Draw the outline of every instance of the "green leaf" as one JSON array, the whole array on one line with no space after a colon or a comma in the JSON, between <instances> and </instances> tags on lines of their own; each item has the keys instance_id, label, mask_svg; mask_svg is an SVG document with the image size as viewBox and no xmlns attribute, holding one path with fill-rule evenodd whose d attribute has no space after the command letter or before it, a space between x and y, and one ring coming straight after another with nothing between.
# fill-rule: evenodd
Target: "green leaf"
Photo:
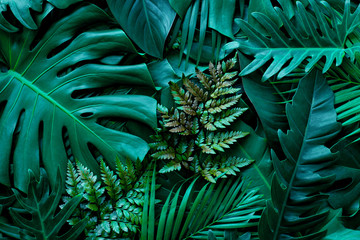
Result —
<instances>
[{"instance_id":1,"label":"green leaf","mask_svg":"<svg viewBox=\"0 0 360 240\"><path fill-rule=\"evenodd\" d=\"M60 171L58 171L56 185L50 194L49 185L46 173L42 168L40 179L38 182L35 177L35 176L31 170L29 170L29 175L30 179L28 187L28 194L25 198L17 189L12 189L18 202L23 209L19 208L10 208L11 216L16 224L22 229L29 231L37 239L74 239L81 234L87 222L87 218L83 219L64 234L58 236L59 233L63 226L71 215L82 199L81 195L76 196L66 203L64 207L59 211L57 211L58 205L63 191ZM30 214L32 217L30 221L27 217Z\"/></svg>"},{"instance_id":2,"label":"green leaf","mask_svg":"<svg viewBox=\"0 0 360 240\"><path fill-rule=\"evenodd\" d=\"M202 236L207 236L210 229L216 229L213 233L217 236L223 237L225 229L239 229L253 226L257 226L257 222L260 217L254 213L263 209L264 202L255 190L247 190L240 177L235 179L230 179L222 180L219 186L215 189L213 184L208 183L199 190L201 191L196 191L197 180L192 181L190 185L186 188L185 193L180 200L180 197L183 187L179 188L174 196L170 193L161 211L157 234L157 239L196 239Z\"/></svg>"},{"instance_id":3,"label":"green leaf","mask_svg":"<svg viewBox=\"0 0 360 240\"><path fill-rule=\"evenodd\" d=\"M38 12L42 11L42 0L2 0L0 3L0 29L11 32L17 31L19 29L18 28L14 26L5 18L3 13L6 12L8 6L9 7L11 11L20 23L29 29L37 29L37 26L33 18L32 18L30 10L33 10Z\"/></svg>"},{"instance_id":4,"label":"green leaf","mask_svg":"<svg viewBox=\"0 0 360 240\"><path fill-rule=\"evenodd\" d=\"M262 13L268 17L279 27L281 26L281 21L278 16L271 2L271 0L250 0L249 6L248 9L248 20L249 24L257 29L262 33L266 33L266 31L258 21L256 21L256 20L252 14L252 13L257 12ZM290 1L287 0L288 4Z\"/></svg>"},{"instance_id":5,"label":"green leaf","mask_svg":"<svg viewBox=\"0 0 360 240\"><path fill-rule=\"evenodd\" d=\"M328 212L325 204L327 196L322 193L329 188L334 181L335 175L328 175L324 169L331 167L334 163L335 155L324 144L336 136L340 130L340 124L336 120L336 113L334 107L334 95L320 72L312 72L302 79L294 96L292 104L286 104L286 114L288 118L290 127L286 134L279 130L279 139L286 158L281 162L273 151L272 155L275 172L272 183L271 192L272 200L267 202L267 206L261 218L259 233L261 239L310 239L321 239L326 233L320 229L325 225Z\"/></svg>"},{"instance_id":6,"label":"green leaf","mask_svg":"<svg viewBox=\"0 0 360 240\"><path fill-rule=\"evenodd\" d=\"M53 186L55 182L56 170L59 166L64 177L68 156L63 134L68 133L69 147L73 156L99 175L99 165L93 154L95 148L112 168L117 156L134 160L143 159L149 148L144 140L134 135L103 126L99 121L105 118L121 118L127 121L134 121L145 126L156 127L156 101L151 97L133 94L142 94L144 89L154 93L154 86L145 64L131 65L107 65L98 61L115 52L136 54L134 47L123 31L115 28L109 30L108 25L111 21L104 11L94 5L78 5L75 9L51 24L41 25L43 34L25 29L20 33L10 34L0 31L0 49L6 61L7 71L0 73L0 104L3 108L0 117L0 142L5 143L0 146L1 158L0 183L10 185L9 169L11 160L14 164L14 185L22 191L26 191L27 181L27 169L31 169L39 176L39 164L44 165ZM19 139L12 147L13 133L19 130ZM53 21L51 13L47 21ZM114 89L116 94L111 94Z\"/></svg>"},{"instance_id":7,"label":"green leaf","mask_svg":"<svg viewBox=\"0 0 360 240\"><path fill-rule=\"evenodd\" d=\"M278 129L285 130L288 128L288 124L287 119L285 113L285 103L291 100L292 94L287 93L283 93L282 90L284 88L284 84L277 84L271 81L267 82L260 82L261 75L254 73L250 75L243 78L243 83L244 89L251 102L254 106L257 113L264 128L265 133L270 146L275 147L279 142L277 133Z\"/></svg>"},{"instance_id":8,"label":"green leaf","mask_svg":"<svg viewBox=\"0 0 360 240\"><path fill-rule=\"evenodd\" d=\"M230 38L234 39L233 33L232 30L233 18L235 10L235 5L236 1L234 0L212 0L210 1L209 2L209 27L213 29Z\"/></svg>"},{"instance_id":9,"label":"green leaf","mask_svg":"<svg viewBox=\"0 0 360 240\"><path fill-rule=\"evenodd\" d=\"M241 39L237 39L239 49L246 54L254 56L254 60L242 70L241 75L243 76L251 73L258 69L268 62L272 60L270 65L265 72L262 78L263 82L278 73L277 79L281 79L307 60L305 67L305 72L308 72L325 56L325 64L322 69L323 73L327 72L336 59L336 67L341 64L346 53L353 60L357 51L359 51L359 45L345 46L345 43L348 37L360 24L360 5L353 14L350 10L350 0L346 0L343 15L338 19L336 11L323 0L320 4L313 0L309 0L312 7L313 12L307 11L301 2L297 2L298 23L293 23L279 8L275 8L290 38L285 35L269 17L261 13L253 13L252 15L267 31L271 38L269 38L262 34L255 28L243 20L241 20L241 28L248 38L248 41Z\"/></svg>"},{"instance_id":10,"label":"green leaf","mask_svg":"<svg viewBox=\"0 0 360 240\"><path fill-rule=\"evenodd\" d=\"M20 23L25 27L29 29L37 29L38 27L36 22L37 21L33 19L31 11L39 12L46 11L47 8L50 8L50 4L43 7L43 0L2 0L0 3L0 29L9 32L14 32L19 30L9 18L10 17L5 17L7 11L7 7L9 7L11 12ZM46 0L57 8L64 9L77 2L84 1L82 0Z\"/></svg>"},{"instance_id":11,"label":"green leaf","mask_svg":"<svg viewBox=\"0 0 360 240\"><path fill-rule=\"evenodd\" d=\"M168 0L107 0L110 9L118 22L127 34L142 50L151 55L158 58L162 58L166 38L170 30L176 14L169 4Z\"/></svg>"},{"instance_id":12,"label":"green leaf","mask_svg":"<svg viewBox=\"0 0 360 240\"><path fill-rule=\"evenodd\" d=\"M171 6L181 18L183 18L189 7L192 1L193 0L169 0L169 2Z\"/></svg>"}]
</instances>

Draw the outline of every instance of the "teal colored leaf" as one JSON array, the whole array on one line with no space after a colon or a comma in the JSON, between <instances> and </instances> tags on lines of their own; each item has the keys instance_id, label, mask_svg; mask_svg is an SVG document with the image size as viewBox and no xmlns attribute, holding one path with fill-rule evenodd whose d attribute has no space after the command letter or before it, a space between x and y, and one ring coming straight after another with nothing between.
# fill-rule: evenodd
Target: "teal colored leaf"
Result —
<instances>
[{"instance_id":1,"label":"teal colored leaf","mask_svg":"<svg viewBox=\"0 0 360 240\"><path fill-rule=\"evenodd\" d=\"M235 10L235 5L236 1L234 0L213 0L209 1L209 27L230 38L234 39L234 38L232 30L233 19Z\"/></svg>"},{"instance_id":2,"label":"teal colored leaf","mask_svg":"<svg viewBox=\"0 0 360 240\"><path fill-rule=\"evenodd\" d=\"M345 44L348 37L360 24L360 6L356 8L355 12L351 14L350 7L350 0L345 1L344 13L339 18L336 11L323 0L320 4L313 0L309 0L313 11L307 11L302 3L298 1L297 6L298 22L295 23L289 19L281 9L275 8L286 32L291 38L287 37L283 31L279 29L277 24L267 16L262 13L255 12L251 15L267 30L268 37L262 34L254 27L241 19L241 28L249 40L237 39L239 49L244 53L256 57L253 61L242 70L241 75L243 76L252 73L270 61L272 62L267 68L261 79L264 81L277 74L279 80L297 68L301 64L305 62L305 72L309 72L321 59L325 57L324 66L321 68L323 73L327 72L335 61L337 67L341 64L346 54L353 60L356 52L360 51L358 44L350 45Z\"/></svg>"},{"instance_id":3,"label":"teal colored leaf","mask_svg":"<svg viewBox=\"0 0 360 240\"><path fill-rule=\"evenodd\" d=\"M184 188L185 194L181 194L183 186L178 189L174 196L171 191L161 209L158 228L156 234L156 239L207 239L210 229L216 237L223 237L225 231L239 229L257 226L260 217L254 213L262 210L264 202L260 195L258 195L256 189L247 189L240 177L235 179L229 179L221 180L218 186L209 183L204 186L198 191L196 190L197 180L192 181L188 187ZM143 232L142 239L149 239L148 232Z\"/></svg>"},{"instance_id":4,"label":"teal colored leaf","mask_svg":"<svg viewBox=\"0 0 360 240\"><path fill-rule=\"evenodd\" d=\"M326 169L334 165L335 156L325 144L337 135L340 130L340 124L336 120L336 113L334 107L334 95L320 72L312 72L301 80L299 86L294 96L292 104L286 104L286 113L290 128L286 134L279 130L279 139L286 158L280 161L273 151L272 158L275 170L271 188L271 194L272 200L267 202L267 206L260 220L259 233L261 239L270 239L274 240L281 239L322 239L327 233L321 229L325 224L329 212L326 206L327 196L324 192L334 183L335 176L326 174Z\"/></svg>"},{"instance_id":5,"label":"teal colored leaf","mask_svg":"<svg viewBox=\"0 0 360 240\"><path fill-rule=\"evenodd\" d=\"M165 41L173 23L176 14L169 4L168 0L106 0L111 11L122 28L131 39L145 52L155 57L162 59Z\"/></svg>"},{"instance_id":6,"label":"teal colored leaf","mask_svg":"<svg viewBox=\"0 0 360 240\"><path fill-rule=\"evenodd\" d=\"M53 5L57 8L62 9L64 9L75 3L83 1L84 0L47 0L47 2L51 3Z\"/></svg>"},{"instance_id":7,"label":"teal colored leaf","mask_svg":"<svg viewBox=\"0 0 360 240\"><path fill-rule=\"evenodd\" d=\"M248 20L249 24L257 29L262 33L265 34L266 32L263 28L261 24L257 21L256 20L252 14L253 13L255 12L262 13L268 17L279 27L280 27L282 23L277 14L271 2L271 0L250 0L249 6L248 9ZM291 1L286 0L286 2L292 5Z\"/></svg>"},{"instance_id":8,"label":"teal colored leaf","mask_svg":"<svg viewBox=\"0 0 360 240\"><path fill-rule=\"evenodd\" d=\"M10 212L14 222L22 229L26 230L31 235L35 237L35 239L44 240L60 239L64 240L69 239L76 239L84 229L88 219L84 218L65 233L60 231L65 223L82 199L81 195L76 196L66 203L66 204L59 212L57 208L63 191L63 186L60 171L58 171L56 185L50 194L49 183L46 173L42 168L40 179L38 182L35 176L31 170L29 170L29 175L30 179L27 192L29 193L25 198L18 190L13 189L16 199L22 208L10 208ZM31 220L27 219L28 214L32 216Z\"/></svg>"},{"instance_id":9,"label":"teal colored leaf","mask_svg":"<svg viewBox=\"0 0 360 240\"><path fill-rule=\"evenodd\" d=\"M143 94L155 93L153 82L145 64L131 65L127 64L107 65L99 61L108 55L137 54L133 45L122 30L108 27L111 20L105 12L94 5L79 5L72 11L67 12L61 19L52 19L51 13L46 20L54 23L42 25L42 34L25 29L17 34L0 33L0 47L4 60L3 65L7 70L0 73L0 105L2 110L0 117L0 142L5 143L0 145L0 183L10 185L10 160L13 164L14 178L14 186L23 191L27 189L27 170L32 169L35 175L39 175L39 165L43 165L48 172L50 182L54 186L57 167L65 177L69 147L74 157L99 175L99 167L94 151L98 151L109 165L113 168L116 157L128 158L132 160L143 159L149 148L147 143L140 137L104 126L100 121L110 118L136 122L141 130L142 126L156 127L156 100ZM18 141L13 141L15 131L19 134ZM65 149L66 141L69 146Z\"/></svg>"},{"instance_id":10,"label":"teal colored leaf","mask_svg":"<svg viewBox=\"0 0 360 240\"><path fill-rule=\"evenodd\" d=\"M37 26L33 18L32 18L30 10L33 10L38 12L42 11L42 5L43 1L41 0L2 0L0 3L0 29L11 32L17 31L19 29L18 28L14 26L5 18L3 13L5 13L7 9L7 7L9 7L11 11L20 23L29 29L37 29Z\"/></svg>"},{"instance_id":11,"label":"teal colored leaf","mask_svg":"<svg viewBox=\"0 0 360 240\"><path fill-rule=\"evenodd\" d=\"M288 123L285 112L285 103L290 100L289 98L290 94L283 94L279 88L282 88L284 85L277 86L276 83L270 82L261 82L261 75L256 73L252 73L252 74L243 78L243 84L246 95L248 96L256 111L264 128L265 133L270 146L274 147L274 146L278 145L278 129L285 130L288 128Z\"/></svg>"},{"instance_id":12,"label":"teal colored leaf","mask_svg":"<svg viewBox=\"0 0 360 240\"><path fill-rule=\"evenodd\" d=\"M25 27L29 29L37 29L38 27L36 22L32 16L32 11L38 12L42 12L47 7L43 7L45 1L41 0L2 0L0 3L0 29L9 32L14 32L19 30L13 23L9 17L5 17L5 13L7 12L7 6L18 21ZM77 2L84 1L82 0L46 0L57 8L64 9Z\"/></svg>"},{"instance_id":13,"label":"teal colored leaf","mask_svg":"<svg viewBox=\"0 0 360 240\"><path fill-rule=\"evenodd\" d=\"M182 19L185 15L192 1L193 0L169 0L169 2L171 6Z\"/></svg>"}]
</instances>

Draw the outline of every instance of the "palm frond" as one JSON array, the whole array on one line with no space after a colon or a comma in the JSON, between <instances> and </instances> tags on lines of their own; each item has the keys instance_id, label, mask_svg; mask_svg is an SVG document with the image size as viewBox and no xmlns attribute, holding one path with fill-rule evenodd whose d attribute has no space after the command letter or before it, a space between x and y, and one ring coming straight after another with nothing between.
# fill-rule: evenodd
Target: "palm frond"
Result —
<instances>
[{"instance_id":1,"label":"palm frond","mask_svg":"<svg viewBox=\"0 0 360 240\"><path fill-rule=\"evenodd\" d=\"M160 214L159 223L157 228L153 227L150 232L149 223L143 222L142 228L148 230L143 232L142 239L151 239L149 233L156 233L156 239L207 239L210 229L218 239L224 239L224 232L232 229L244 232L253 227L257 227L260 216L256 213L263 210L264 202L260 195L257 194L257 190L247 188L244 184L241 178L231 179L229 178L220 182L218 186L209 183L204 186L198 191L195 190L196 179L186 188L182 198L179 197L183 187L179 188L174 195L170 194L163 206ZM150 206L151 202L151 197L144 205Z\"/></svg>"}]
</instances>

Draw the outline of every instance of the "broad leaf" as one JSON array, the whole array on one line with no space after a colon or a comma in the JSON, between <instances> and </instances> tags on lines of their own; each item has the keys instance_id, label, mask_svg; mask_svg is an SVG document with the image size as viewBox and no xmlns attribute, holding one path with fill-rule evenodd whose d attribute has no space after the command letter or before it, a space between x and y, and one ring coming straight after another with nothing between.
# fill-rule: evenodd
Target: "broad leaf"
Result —
<instances>
[{"instance_id":1,"label":"broad leaf","mask_svg":"<svg viewBox=\"0 0 360 240\"><path fill-rule=\"evenodd\" d=\"M107 0L109 7L116 19L127 34L142 50L151 55L158 58L162 58L165 42L173 22L176 14L169 4L168 0Z\"/></svg>"},{"instance_id":2,"label":"broad leaf","mask_svg":"<svg viewBox=\"0 0 360 240\"><path fill-rule=\"evenodd\" d=\"M35 175L39 175L39 165L43 164L50 177L50 183L55 184L56 170L59 166L64 177L69 153L99 174L99 166L96 158L96 151L113 167L116 157L127 157L133 160L144 157L148 150L148 144L139 137L103 126L101 121L108 118L136 122L140 128L141 124L156 127L156 101L150 97L139 95L124 95L126 94L154 92L153 82L145 64L120 66L103 64L101 60L109 55L117 55L122 58L136 52L130 41L122 30L109 28L110 18L99 8L93 5L79 6L61 19L45 19L53 23L42 26L40 32L27 30L14 34L0 32L0 46L6 71L0 73L0 156L0 183L10 185L9 170L13 162L15 188L16 187L26 192L27 170L32 169Z\"/></svg>"},{"instance_id":3,"label":"broad leaf","mask_svg":"<svg viewBox=\"0 0 360 240\"><path fill-rule=\"evenodd\" d=\"M309 0L312 6L313 12L307 11L301 2L297 2L297 12L298 16L295 23L287 17L280 8L275 8L290 38L286 36L270 18L262 13L253 13L252 15L267 31L270 36L270 38L262 34L255 28L243 20L241 22L241 28L248 38L247 41L241 38L237 39L239 49L246 54L256 57L246 68L242 70L241 75L247 75L258 69L270 61L272 61L262 77L264 81L277 74L279 79L284 77L298 67L302 63L306 62L305 67L305 72L309 71L325 56L325 64L322 69L323 73L328 71L334 61L336 60L336 66L340 65L346 53L353 60L357 51L360 51L360 47L356 44L352 46L347 47L345 43L348 37L360 24L360 5L353 14L350 10L350 0L346 0L343 14L341 17L337 16L337 12L333 9L323 0L322 6L313 0Z\"/></svg>"},{"instance_id":4,"label":"broad leaf","mask_svg":"<svg viewBox=\"0 0 360 240\"><path fill-rule=\"evenodd\" d=\"M235 5L236 1L234 0L211 0L209 3L209 27L232 39L234 38L232 30L233 18L235 10Z\"/></svg>"},{"instance_id":5,"label":"broad leaf","mask_svg":"<svg viewBox=\"0 0 360 240\"><path fill-rule=\"evenodd\" d=\"M183 18L192 1L193 0L169 0L169 2L171 6L181 18Z\"/></svg>"},{"instance_id":6,"label":"broad leaf","mask_svg":"<svg viewBox=\"0 0 360 240\"><path fill-rule=\"evenodd\" d=\"M308 76L302 79L294 96L292 104L287 104L286 111L290 127L287 133L279 131L279 137L282 148L286 156L285 160L280 161L274 152L272 153L275 172L272 183L272 201L268 201L266 209L261 217L259 233L261 239L270 239L274 240L283 239L309 239L313 240L320 239L327 234L320 229L325 225L328 212L325 206L327 196L323 193L333 183L335 176L324 174L324 170L333 165L336 156L324 145L340 131L340 125L336 120L336 113L334 107L334 95L325 80L319 72L311 72Z\"/></svg>"},{"instance_id":7,"label":"broad leaf","mask_svg":"<svg viewBox=\"0 0 360 240\"><path fill-rule=\"evenodd\" d=\"M58 235L62 227L80 202L83 196L78 195L70 200L60 211L56 212L63 190L63 185L60 173L58 170L56 186L50 193L48 179L45 171L42 170L40 179L38 182L30 169L29 174L30 179L28 187L28 194L25 198L18 190L13 189L16 199L22 208L10 208L11 215L15 223L22 229L27 230L29 235L26 239L51 240L56 239L60 239L64 240L69 239L76 239L84 229L88 219L85 218L66 232L61 234L61 236ZM32 216L31 220L26 219L29 214Z\"/></svg>"}]
</instances>

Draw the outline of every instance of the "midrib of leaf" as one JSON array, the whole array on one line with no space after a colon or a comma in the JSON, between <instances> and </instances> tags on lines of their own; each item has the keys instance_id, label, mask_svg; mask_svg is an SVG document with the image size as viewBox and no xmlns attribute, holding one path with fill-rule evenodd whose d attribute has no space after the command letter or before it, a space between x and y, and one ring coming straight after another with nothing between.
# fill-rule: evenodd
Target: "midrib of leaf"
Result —
<instances>
[{"instance_id":1,"label":"midrib of leaf","mask_svg":"<svg viewBox=\"0 0 360 240\"><path fill-rule=\"evenodd\" d=\"M93 135L106 145L111 151L115 151L112 147L99 136L76 117L69 111L60 104L54 99L49 96L50 95L46 93L36 86L30 81L25 78L20 74L12 70L8 70L8 74L12 77L20 81L21 83L29 88L36 93L36 94L41 96L56 107L58 108L68 116L75 122L84 128Z\"/></svg>"},{"instance_id":2,"label":"midrib of leaf","mask_svg":"<svg viewBox=\"0 0 360 240\"><path fill-rule=\"evenodd\" d=\"M146 0L142 0L142 3L143 7L146 20L149 26L150 34L153 41L155 42L155 39L153 35L153 31L151 23L149 17L147 7L145 1Z\"/></svg>"},{"instance_id":3,"label":"midrib of leaf","mask_svg":"<svg viewBox=\"0 0 360 240\"><path fill-rule=\"evenodd\" d=\"M300 152L298 156L299 156L296 162L296 165L294 170L290 181L287 187L286 195L282 204L281 211L279 212L279 216L274 235L274 240L278 240L278 236L281 222L282 222L285 210L285 207L290 194L290 192L292 189L293 184L299 165L301 165L299 159L301 158L306 140L306 135L307 137L309 123L311 118L314 100L312 96L312 100L309 115L307 123L305 130L305 134L301 137L303 137L303 139Z\"/></svg>"}]
</instances>

